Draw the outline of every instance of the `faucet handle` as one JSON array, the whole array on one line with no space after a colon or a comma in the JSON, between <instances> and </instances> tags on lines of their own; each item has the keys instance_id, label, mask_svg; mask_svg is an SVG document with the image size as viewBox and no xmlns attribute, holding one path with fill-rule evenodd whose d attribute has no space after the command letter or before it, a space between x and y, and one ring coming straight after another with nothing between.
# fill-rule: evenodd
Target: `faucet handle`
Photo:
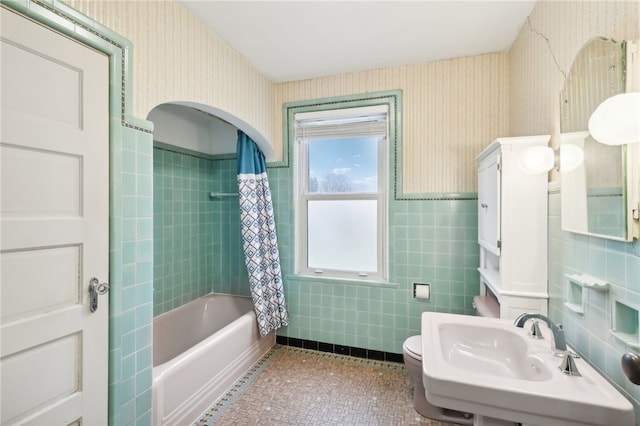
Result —
<instances>
[{"instance_id":1,"label":"faucet handle","mask_svg":"<svg viewBox=\"0 0 640 426\"><path fill-rule=\"evenodd\" d=\"M531 338L536 339L544 339L544 337L540 329L539 322L540 321L535 320L533 322L532 320L531 328L528 334Z\"/></svg>"},{"instance_id":2,"label":"faucet handle","mask_svg":"<svg viewBox=\"0 0 640 426\"><path fill-rule=\"evenodd\" d=\"M582 376L579 372L575 363L574 359L580 358L580 356L572 352L567 350L564 354L563 360L559 368L563 373L572 376Z\"/></svg>"}]
</instances>

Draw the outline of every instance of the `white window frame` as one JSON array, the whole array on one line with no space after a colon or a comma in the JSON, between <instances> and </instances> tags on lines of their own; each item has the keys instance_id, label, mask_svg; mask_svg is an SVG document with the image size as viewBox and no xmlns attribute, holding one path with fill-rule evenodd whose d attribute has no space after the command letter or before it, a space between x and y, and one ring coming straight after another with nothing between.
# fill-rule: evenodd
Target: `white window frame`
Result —
<instances>
[{"instance_id":1,"label":"white window frame","mask_svg":"<svg viewBox=\"0 0 640 426\"><path fill-rule=\"evenodd\" d=\"M346 108L298 113L294 115L296 129L302 120L322 120L329 119L335 123L334 119L341 121L347 118L372 116L385 114L385 134L371 135L378 138L378 191L370 193L311 193L307 192L309 171L308 160L308 140L349 137L356 136L349 133L341 133L339 128L334 132L332 128L328 134L322 137L314 136L309 137L300 133L296 136L294 146L294 197L296 228L296 248L295 253L296 273L301 275L327 278L382 282L386 282L388 278L388 213L389 181L388 168L390 151L389 147L388 126L389 119L387 105L378 105L374 107ZM307 220L307 208L308 202L314 200L375 200L377 204L377 271L351 271L331 269L317 269L308 267ZM359 136L367 136L365 132Z\"/></svg>"}]
</instances>

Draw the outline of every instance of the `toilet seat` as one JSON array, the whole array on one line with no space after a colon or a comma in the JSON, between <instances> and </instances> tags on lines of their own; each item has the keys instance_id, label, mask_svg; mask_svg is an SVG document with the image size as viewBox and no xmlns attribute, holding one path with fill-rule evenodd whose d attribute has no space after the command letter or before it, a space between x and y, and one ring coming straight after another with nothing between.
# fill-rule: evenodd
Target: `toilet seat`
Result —
<instances>
[{"instance_id":1,"label":"toilet seat","mask_svg":"<svg viewBox=\"0 0 640 426\"><path fill-rule=\"evenodd\" d=\"M415 335L406 339L403 345L403 348L408 355L417 360L422 360L422 342L421 335Z\"/></svg>"}]
</instances>

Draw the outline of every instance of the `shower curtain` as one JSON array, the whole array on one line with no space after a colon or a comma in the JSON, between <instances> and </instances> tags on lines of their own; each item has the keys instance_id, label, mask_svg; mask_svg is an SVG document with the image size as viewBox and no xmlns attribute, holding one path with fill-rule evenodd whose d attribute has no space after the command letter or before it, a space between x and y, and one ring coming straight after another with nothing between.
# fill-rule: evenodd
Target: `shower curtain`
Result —
<instances>
[{"instance_id":1,"label":"shower curtain","mask_svg":"<svg viewBox=\"0 0 640 426\"><path fill-rule=\"evenodd\" d=\"M263 337L272 330L288 325L288 318L282 280L273 209L267 174L265 157L253 140L238 129L237 153L238 159L238 181L243 245L251 292L260 333Z\"/></svg>"}]
</instances>

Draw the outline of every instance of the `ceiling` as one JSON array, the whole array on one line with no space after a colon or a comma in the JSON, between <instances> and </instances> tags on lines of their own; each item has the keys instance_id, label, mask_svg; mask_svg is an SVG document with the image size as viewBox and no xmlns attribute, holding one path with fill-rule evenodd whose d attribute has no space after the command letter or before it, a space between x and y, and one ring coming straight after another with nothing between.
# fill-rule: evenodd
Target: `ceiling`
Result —
<instances>
[{"instance_id":1,"label":"ceiling","mask_svg":"<svg viewBox=\"0 0 640 426\"><path fill-rule=\"evenodd\" d=\"M249 1L177 0L251 63L256 69L275 82L286 82L387 67L415 64L500 51L509 49L535 4L533 0L489 1L419 1L388 0L384 1Z\"/></svg>"}]
</instances>

